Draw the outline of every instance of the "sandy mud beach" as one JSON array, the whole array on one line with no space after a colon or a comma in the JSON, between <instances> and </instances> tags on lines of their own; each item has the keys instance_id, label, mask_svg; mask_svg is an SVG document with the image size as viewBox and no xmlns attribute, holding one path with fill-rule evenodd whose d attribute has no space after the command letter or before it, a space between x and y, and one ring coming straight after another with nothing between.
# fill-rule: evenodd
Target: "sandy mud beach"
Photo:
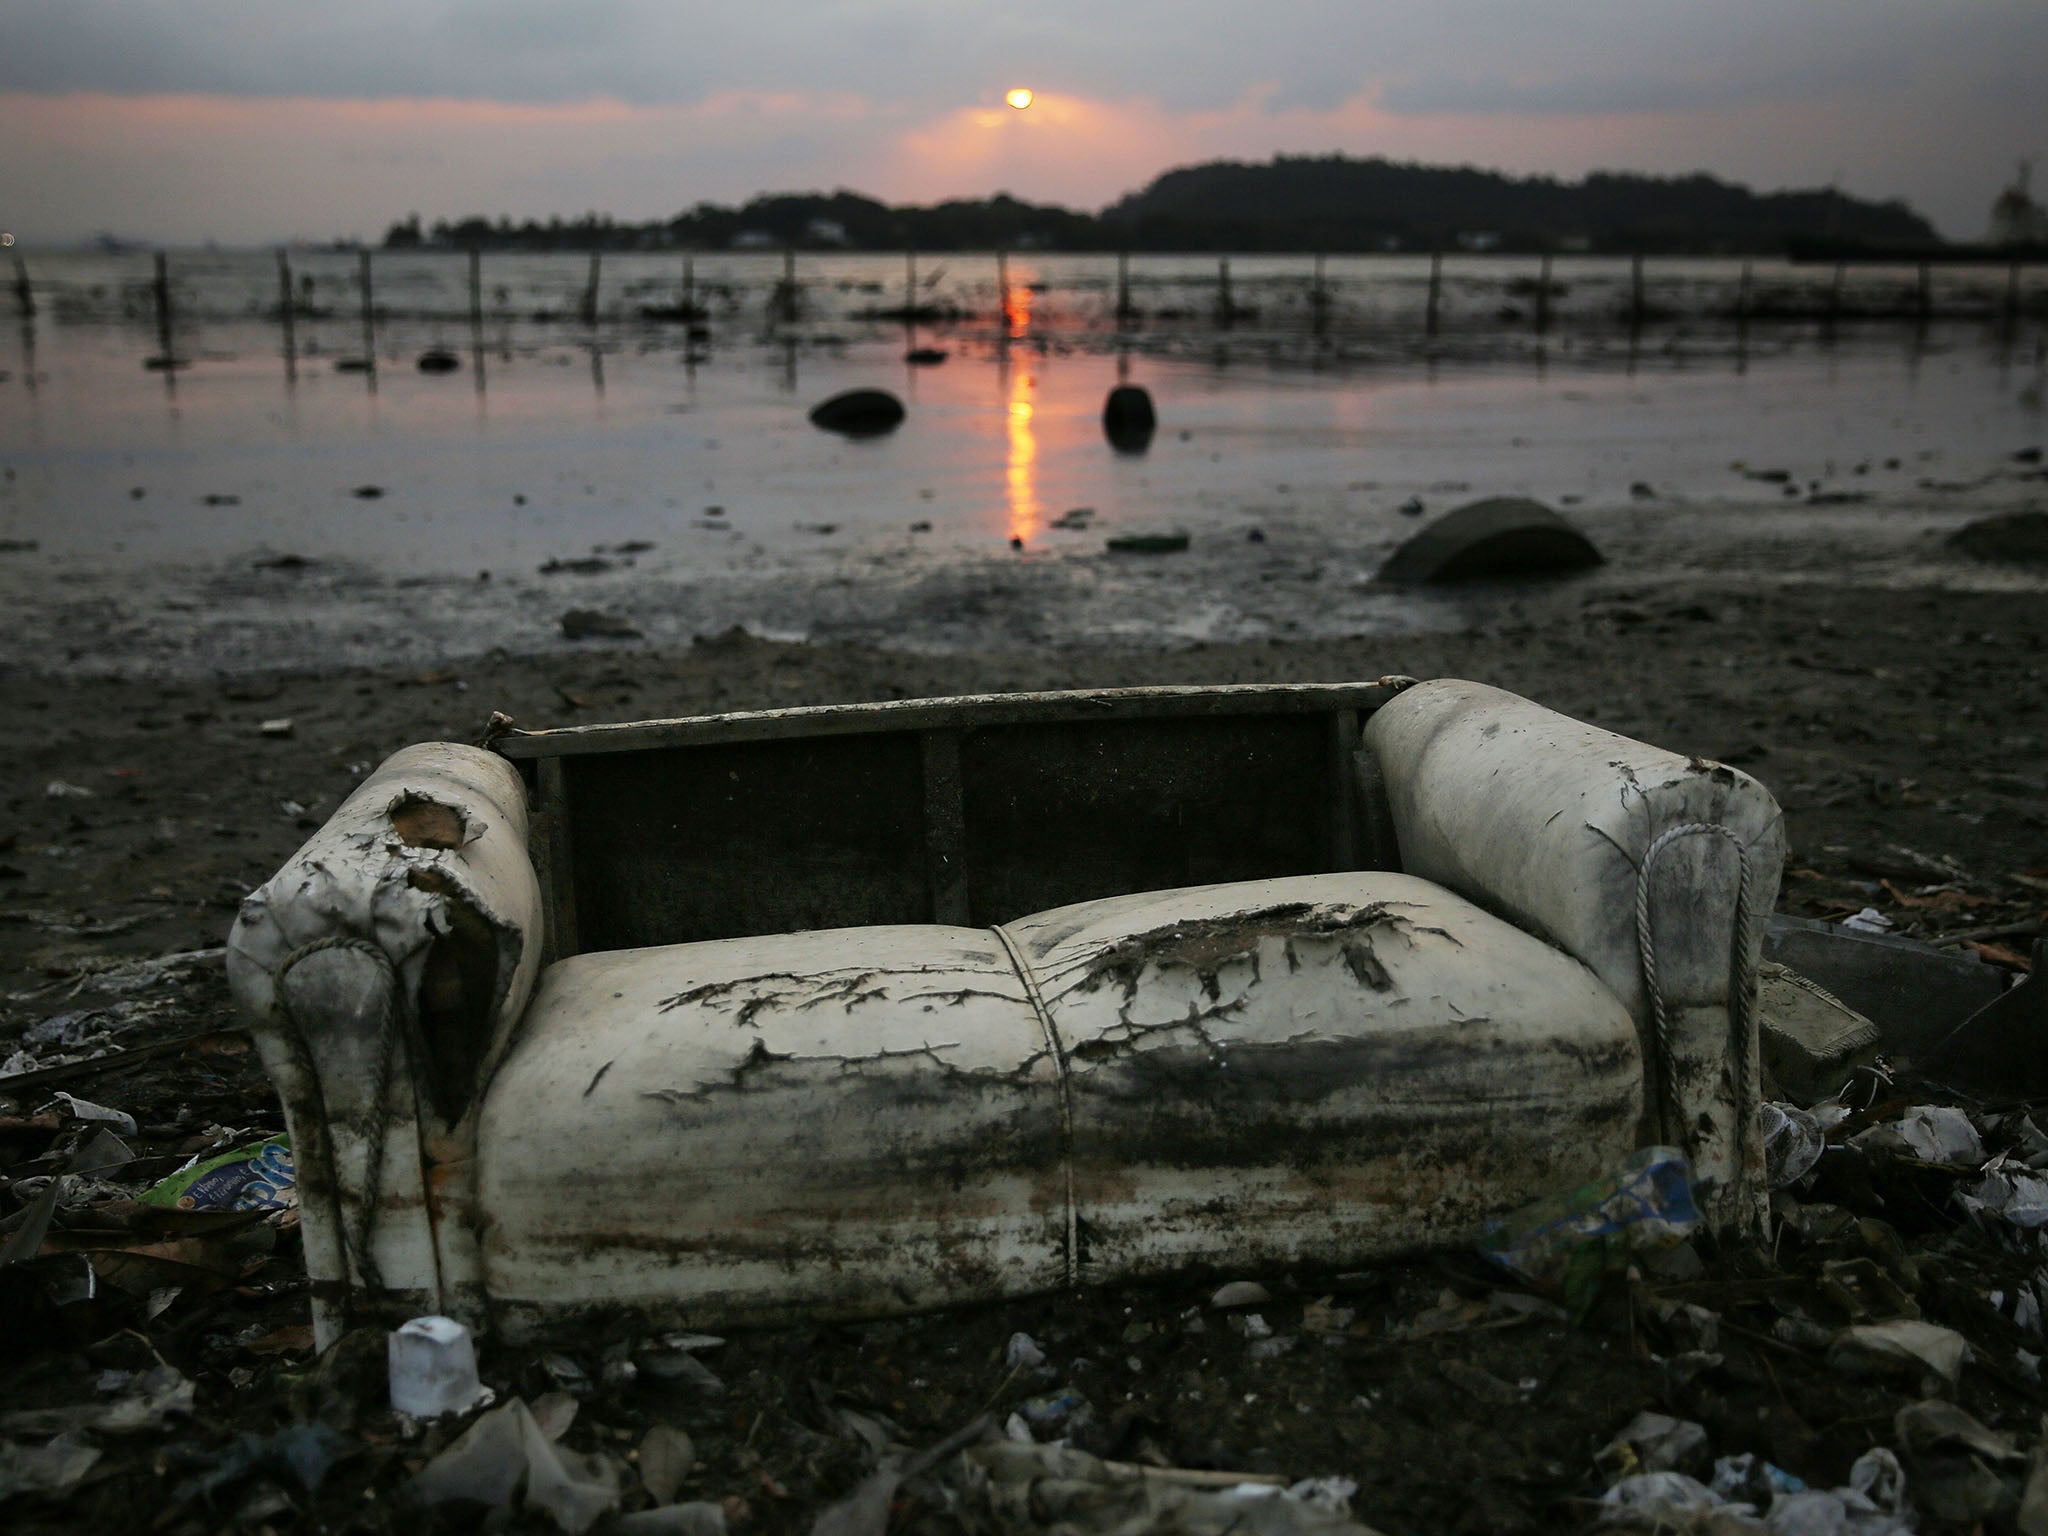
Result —
<instances>
[{"instance_id":1,"label":"sandy mud beach","mask_svg":"<svg viewBox=\"0 0 2048 1536\"><path fill-rule=\"evenodd\" d=\"M475 740L493 710L531 727L805 704L1082 686L1463 676L1507 687L1585 721L1753 772L1784 804L1792 848L1780 911L1834 920L1862 910L2016 972L2048 912L2048 572L1964 556L1946 541L1971 519L2048 505L2035 443L2000 422L1991 439L1944 447L1894 421L1856 453L1737 457L1717 438L1691 462L1638 438L1498 478L1421 463L1229 484L1174 504L1192 535L1184 554L1111 556L1105 532L1142 522L1139 487L1078 529L1050 525L1085 493L1031 483L1031 536L1008 548L1012 500L985 526L955 517L942 557L915 542L917 476L890 478L884 516L842 485L846 527L829 536L782 529L717 561L699 557L700 495L637 551L632 517L541 529L482 580L459 548L409 562L299 523L196 553L118 551L52 523L0 559L0 709L13 746L0 802L0 1057L0 1180L0 1244L21 1231L44 1180L90 1135L59 1092L131 1115L126 1161L61 1209L38 1257L1 1265L0 1430L17 1446L62 1430L93 1455L37 1472L8 1460L16 1529L129 1528L145 1504L161 1531L465 1529L472 1512L411 1509L401 1491L462 1426L409 1429L384 1406L381 1332L312 1358L303 1267L292 1230L162 1231L130 1198L201 1150L241 1145L282 1128L279 1109L228 1001L217 953L237 907L388 752L419 739ZM601 1359L486 1347L484 1377L500 1393L575 1411L561 1444L613 1466L624 1510L652 1503L651 1430L684 1429L695 1447L668 1492L735 1533L798 1532L862 1484L883 1445L928 1448L978 1421L1128 1465L1274 1480L1346 1478L1353 1518L1383 1532L1584 1530L1603 1491L1644 1457L1600 1451L1641 1410L1703 1426L1684 1471L1748 1453L1819 1490L1843 1485L1866 1452L1897 1452L1919 1530L2010 1529L2030 1472L2025 1452L2046 1407L2033 1236L1964 1220L1953 1194L2001 1151L2017 1166L2048 1143L2012 1104L1974 1103L1982 1156L1958 1167L1840 1146L1778 1203L1771 1238L1615 1271L1578 1322L1464 1252L1352 1272L1198 1275L883 1324L736 1334L702 1354L712 1380L635 1367L654 1343L621 1338ZM1415 594L1381 588L1372 573L1416 520L1398 509L1412 495L1438 510L1499 489L1544 494L1587 530L1608 563L1579 577ZM1950 1381L1844 1372L1831 1344L1846 1327L1913 1318L1967 1336L1972 1360ZM987 1514L944 1459L853 1532L1023 1529L1051 1517ZM1875 1082L1836 1137L1896 1121L1920 1090ZM399 488L408 462L364 454L328 476ZM610 614L637 635L571 640L560 621L573 608ZM1209 1301L1219 1282L1262 1283L1257 1326ZM1953 1420L1900 1417L1933 1396L1992 1436L1958 1452ZM97 1266L90 1295L52 1279L83 1253Z\"/></svg>"}]
</instances>

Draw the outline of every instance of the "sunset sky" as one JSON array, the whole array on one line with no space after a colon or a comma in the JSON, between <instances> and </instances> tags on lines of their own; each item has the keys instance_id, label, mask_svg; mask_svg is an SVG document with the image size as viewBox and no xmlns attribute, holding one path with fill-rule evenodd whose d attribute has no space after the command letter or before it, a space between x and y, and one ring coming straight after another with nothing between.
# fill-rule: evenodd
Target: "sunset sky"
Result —
<instances>
[{"instance_id":1,"label":"sunset sky","mask_svg":"<svg viewBox=\"0 0 2048 1536\"><path fill-rule=\"evenodd\" d=\"M296 237L374 236L403 214L544 216L594 210L637 221L768 190L852 189L897 202L996 192L1094 209L1178 163L1332 151L1576 177L1589 170L1708 171L1764 189L1829 184L1866 198L1903 197L1954 238L1982 237L1989 203L2021 157L2048 154L2048 0L1245 0L1041 0L1029 5L936 0L756 0L750 4L578 0L0 0L0 227L24 245L64 243L102 231L148 239L258 244ZM1002 105L1016 84L1038 92L1028 112Z\"/></svg>"}]
</instances>

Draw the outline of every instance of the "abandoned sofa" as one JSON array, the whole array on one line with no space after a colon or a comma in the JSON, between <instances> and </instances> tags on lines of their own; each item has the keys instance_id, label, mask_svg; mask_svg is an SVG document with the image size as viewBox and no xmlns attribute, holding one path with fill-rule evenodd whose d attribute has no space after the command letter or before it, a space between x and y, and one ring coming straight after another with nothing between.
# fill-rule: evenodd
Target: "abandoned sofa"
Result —
<instances>
[{"instance_id":1,"label":"abandoned sofa","mask_svg":"<svg viewBox=\"0 0 2048 1536\"><path fill-rule=\"evenodd\" d=\"M502 721L489 749L431 742L395 753L242 909L229 944L230 977L283 1099L297 1162L319 1339L350 1323L440 1311L516 1338L585 1327L705 1326L912 1311L1200 1264L1343 1263L1469 1241L1486 1218L1614 1168L1638 1145L1671 1144L1690 1156L1707 1219L1739 1230L1762 1209L1753 971L1783 862L1779 808L1746 774L1623 739L1479 683L1387 678L1372 684L1122 690L840 706L526 733Z\"/></svg>"}]
</instances>

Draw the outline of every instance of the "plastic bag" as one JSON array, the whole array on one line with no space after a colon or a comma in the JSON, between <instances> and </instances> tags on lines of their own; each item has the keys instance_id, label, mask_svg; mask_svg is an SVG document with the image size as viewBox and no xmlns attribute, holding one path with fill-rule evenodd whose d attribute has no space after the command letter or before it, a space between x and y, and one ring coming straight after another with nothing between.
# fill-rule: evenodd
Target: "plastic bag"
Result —
<instances>
[{"instance_id":1,"label":"plastic bag","mask_svg":"<svg viewBox=\"0 0 2048 1536\"><path fill-rule=\"evenodd\" d=\"M1675 1246L1699 1226L1701 1219L1693 1194L1689 1165L1683 1153L1671 1147L1642 1148L1609 1176L1537 1202L1485 1227L1478 1247L1484 1256L1547 1291L1562 1297L1575 1321L1589 1312L1605 1273L1623 1266L1629 1252Z\"/></svg>"}]
</instances>

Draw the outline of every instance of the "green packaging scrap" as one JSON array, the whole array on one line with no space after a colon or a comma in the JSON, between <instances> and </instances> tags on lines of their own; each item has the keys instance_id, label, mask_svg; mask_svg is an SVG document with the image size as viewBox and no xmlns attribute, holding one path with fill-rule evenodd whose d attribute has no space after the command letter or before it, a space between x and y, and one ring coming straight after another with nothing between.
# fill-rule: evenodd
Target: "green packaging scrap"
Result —
<instances>
[{"instance_id":1,"label":"green packaging scrap","mask_svg":"<svg viewBox=\"0 0 2048 1536\"><path fill-rule=\"evenodd\" d=\"M296 1179L288 1137L282 1134L223 1153L195 1159L140 1196L143 1202L190 1210L284 1210L296 1205Z\"/></svg>"}]
</instances>

